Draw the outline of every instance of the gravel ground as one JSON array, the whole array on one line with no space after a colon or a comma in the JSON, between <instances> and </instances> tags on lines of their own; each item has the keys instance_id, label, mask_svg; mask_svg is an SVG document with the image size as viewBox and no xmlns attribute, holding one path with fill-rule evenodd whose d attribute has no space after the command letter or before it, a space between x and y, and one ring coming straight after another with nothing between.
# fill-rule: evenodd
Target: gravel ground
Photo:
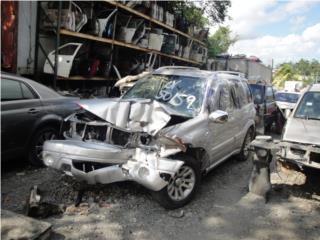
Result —
<instances>
[{"instance_id":1,"label":"gravel ground","mask_svg":"<svg viewBox=\"0 0 320 240\"><path fill-rule=\"evenodd\" d=\"M247 187L252 165L250 161L240 162L231 159L217 168L204 178L198 193L193 201L182 209L168 211L162 208L157 202L153 201L148 191L136 184L128 182L93 187L85 193L83 203L77 208L73 206L79 184L75 182L69 177L48 168L35 169L24 167L2 173L2 200L1 198L2 208L23 214L23 208L30 189L34 185L38 185L43 191L44 201L63 205L67 210L62 214L44 219L53 224L53 230L52 239L146 239L150 240L163 239L284 239L320 239L320 204L319 190L312 187L316 185L293 185L298 178L289 179L287 173L272 173L273 188L267 204L247 193Z\"/></svg>"}]
</instances>

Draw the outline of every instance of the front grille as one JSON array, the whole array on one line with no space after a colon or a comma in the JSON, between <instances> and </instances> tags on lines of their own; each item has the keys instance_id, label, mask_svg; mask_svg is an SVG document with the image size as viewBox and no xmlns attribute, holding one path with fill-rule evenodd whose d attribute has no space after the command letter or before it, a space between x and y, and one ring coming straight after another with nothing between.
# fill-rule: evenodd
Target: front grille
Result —
<instances>
[{"instance_id":1,"label":"front grille","mask_svg":"<svg viewBox=\"0 0 320 240\"><path fill-rule=\"evenodd\" d=\"M112 138L111 136L112 142L113 144L121 146L125 146L129 141L131 134L127 132L122 131L115 129L113 129L112 132Z\"/></svg>"},{"instance_id":2,"label":"front grille","mask_svg":"<svg viewBox=\"0 0 320 240\"><path fill-rule=\"evenodd\" d=\"M115 164L103 163L91 162L85 161L73 160L72 163L74 168L75 168L86 173L99 169L107 167L114 165Z\"/></svg>"},{"instance_id":3,"label":"front grille","mask_svg":"<svg viewBox=\"0 0 320 240\"><path fill-rule=\"evenodd\" d=\"M302 156L305 155L306 151L302 149L294 148L290 148L291 152L294 154Z\"/></svg>"},{"instance_id":4,"label":"front grille","mask_svg":"<svg viewBox=\"0 0 320 240\"><path fill-rule=\"evenodd\" d=\"M320 153L312 152L310 152L310 161L318 163L320 163Z\"/></svg>"},{"instance_id":5,"label":"front grille","mask_svg":"<svg viewBox=\"0 0 320 240\"><path fill-rule=\"evenodd\" d=\"M107 127L105 126L93 126L87 125L85 137L85 139L92 139L104 142L106 139Z\"/></svg>"}]
</instances>

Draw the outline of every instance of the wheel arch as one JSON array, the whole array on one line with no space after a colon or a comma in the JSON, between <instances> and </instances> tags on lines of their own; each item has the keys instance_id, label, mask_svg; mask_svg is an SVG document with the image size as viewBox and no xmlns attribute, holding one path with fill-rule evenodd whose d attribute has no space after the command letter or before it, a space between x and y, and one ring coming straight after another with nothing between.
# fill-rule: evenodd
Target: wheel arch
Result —
<instances>
[{"instance_id":1,"label":"wheel arch","mask_svg":"<svg viewBox=\"0 0 320 240\"><path fill-rule=\"evenodd\" d=\"M32 139L38 130L45 127L52 127L56 128L59 131L63 118L57 115L53 114L49 114L44 116L43 117L38 119L34 125L32 130L32 134L30 134L28 141L28 143L26 147L28 148Z\"/></svg>"}]
</instances>

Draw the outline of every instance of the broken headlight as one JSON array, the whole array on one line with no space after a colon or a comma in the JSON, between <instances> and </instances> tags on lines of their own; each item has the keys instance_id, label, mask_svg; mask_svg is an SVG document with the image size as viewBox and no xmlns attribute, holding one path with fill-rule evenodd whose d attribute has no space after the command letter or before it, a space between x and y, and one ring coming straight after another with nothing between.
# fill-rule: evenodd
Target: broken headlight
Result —
<instances>
[{"instance_id":1,"label":"broken headlight","mask_svg":"<svg viewBox=\"0 0 320 240\"><path fill-rule=\"evenodd\" d=\"M183 142L182 139L176 136L172 136L164 135L159 137L158 141L160 144L170 148L171 147L177 147L181 149L181 151L185 152L186 150L186 146Z\"/></svg>"}]
</instances>

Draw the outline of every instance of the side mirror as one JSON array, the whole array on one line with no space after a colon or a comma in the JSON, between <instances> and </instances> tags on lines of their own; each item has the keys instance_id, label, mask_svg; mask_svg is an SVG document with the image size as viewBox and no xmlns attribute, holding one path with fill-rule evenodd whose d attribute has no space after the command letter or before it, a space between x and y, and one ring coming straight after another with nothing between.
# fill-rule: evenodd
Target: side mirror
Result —
<instances>
[{"instance_id":1,"label":"side mirror","mask_svg":"<svg viewBox=\"0 0 320 240\"><path fill-rule=\"evenodd\" d=\"M210 112L209 119L212 121L216 123L224 123L228 121L228 113L224 111L218 110L215 111L211 113Z\"/></svg>"}]
</instances>

